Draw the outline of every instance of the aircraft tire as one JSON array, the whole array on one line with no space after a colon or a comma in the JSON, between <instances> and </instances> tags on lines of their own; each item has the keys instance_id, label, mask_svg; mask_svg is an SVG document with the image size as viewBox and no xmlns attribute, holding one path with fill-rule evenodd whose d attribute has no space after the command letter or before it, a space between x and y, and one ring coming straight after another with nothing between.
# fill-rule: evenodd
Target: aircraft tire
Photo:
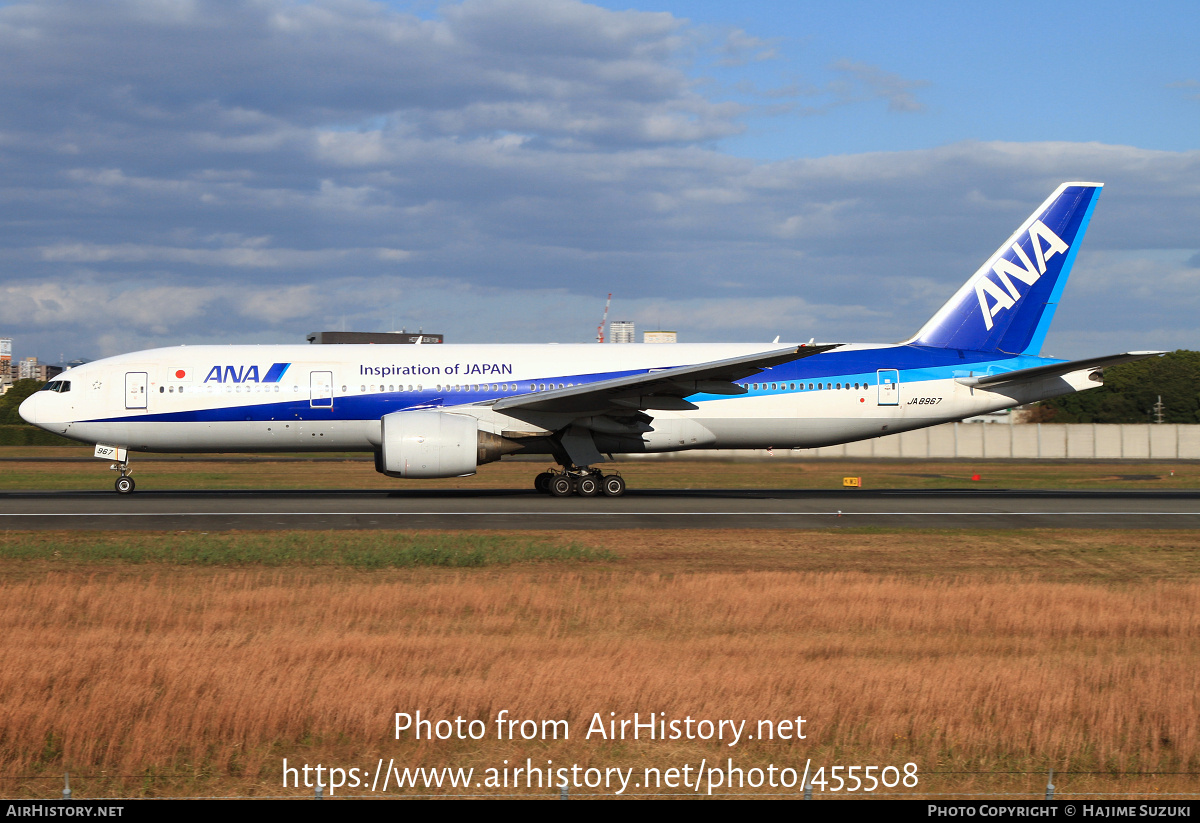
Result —
<instances>
[{"instance_id":1,"label":"aircraft tire","mask_svg":"<svg viewBox=\"0 0 1200 823\"><path fill-rule=\"evenodd\" d=\"M584 476L579 479L577 483L577 492L579 496L586 497L593 497L600 493L600 483L595 477L589 476Z\"/></svg>"},{"instance_id":2,"label":"aircraft tire","mask_svg":"<svg viewBox=\"0 0 1200 823\"><path fill-rule=\"evenodd\" d=\"M559 475L552 478L549 484L549 490L551 494L557 497L565 497L571 495L574 490L574 485L569 477L563 475Z\"/></svg>"},{"instance_id":3,"label":"aircraft tire","mask_svg":"<svg viewBox=\"0 0 1200 823\"><path fill-rule=\"evenodd\" d=\"M123 495L132 493L134 491L136 484L132 477L126 476L122 476L117 479L114 485L117 492L118 493Z\"/></svg>"},{"instance_id":4,"label":"aircraft tire","mask_svg":"<svg viewBox=\"0 0 1200 823\"><path fill-rule=\"evenodd\" d=\"M554 474L550 472L542 472L535 479L534 485L536 490L541 493L549 493L549 486Z\"/></svg>"},{"instance_id":5,"label":"aircraft tire","mask_svg":"<svg viewBox=\"0 0 1200 823\"><path fill-rule=\"evenodd\" d=\"M618 475L610 475L603 478L601 486L603 493L607 496L614 497L618 497L624 494L626 487L625 481Z\"/></svg>"}]
</instances>

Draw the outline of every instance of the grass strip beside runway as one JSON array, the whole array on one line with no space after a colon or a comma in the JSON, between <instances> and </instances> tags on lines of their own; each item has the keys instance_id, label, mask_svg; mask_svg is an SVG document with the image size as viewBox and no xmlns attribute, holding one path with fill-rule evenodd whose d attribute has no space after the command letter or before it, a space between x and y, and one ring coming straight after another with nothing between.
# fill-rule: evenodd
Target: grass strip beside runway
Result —
<instances>
[{"instance_id":1,"label":"grass strip beside runway","mask_svg":"<svg viewBox=\"0 0 1200 823\"><path fill-rule=\"evenodd\" d=\"M100 564L163 564L177 566L331 566L354 569L429 567L467 568L525 563L611 560L616 556L608 550L531 535L460 533L368 532L311 532L297 531L205 533L195 532L12 532L0 533L0 560L41 561L62 568Z\"/></svg>"},{"instance_id":2,"label":"grass strip beside runway","mask_svg":"<svg viewBox=\"0 0 1200 823\"><path fill-rule=\"evenodd\" d=\"M1194 461L1072 461L951 460L801 461L780 455L779 459L750 461L624 460L604 465L605 472L620 472L631 490L744 489L843 489L843 477L861 477L863 489L1019 489L1163 491L1200 488L1200 463ZM131 463L139 490L383 490L400 492L416 490L532 490L534 477L553 461L504 461L481 466L476 476L407 481L380 475L363 455L319 455L320 460L299 460L289 455L133 455ZM110 490L117 474L107 470L108 462L90 459L90 449L28 448L0 448L0 491Z\"/></svg>"},{"instance_id":3,"label":"grass strip beside runway","mask_svg":"<svg viewBox=\"0 0 1200 823\"><path fill-rule=\"evenodd\" d=\"M320 567L326 573L425 568L458 568L555 563L584 564L602 573L637 572L664 574L772 571L807 572L851 572L919 578L957 576L1127 585L1152 581L1200 579L1200 537L1192 530L982 529L840 528L833 530L757 529L520 530L402 531L387 530L327 531L294 530L206 532L186 531L0 530L0 573L9 578L59 571L75 573L147 569L158 575L165 571L220 567Z\"/></svg>"}]
</instances>

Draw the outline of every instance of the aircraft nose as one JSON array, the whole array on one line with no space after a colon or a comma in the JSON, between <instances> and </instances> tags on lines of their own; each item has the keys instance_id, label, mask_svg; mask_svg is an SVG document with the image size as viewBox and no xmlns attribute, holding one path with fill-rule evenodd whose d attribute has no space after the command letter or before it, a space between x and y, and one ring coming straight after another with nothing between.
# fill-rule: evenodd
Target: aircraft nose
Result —
<instances>
[{"instance_id":1,"label":"aircraft nose","mask_svg":"<svg viewBox=\"0 0 1200 823\"><path fill-rule=\"evenodd\" d=\"M23 401L18 408L18 412L22 419L33 425L39 425L37 417L37 409L39 402L39 396L40 392L35 392Z\"/></svg>"}]
</instances>

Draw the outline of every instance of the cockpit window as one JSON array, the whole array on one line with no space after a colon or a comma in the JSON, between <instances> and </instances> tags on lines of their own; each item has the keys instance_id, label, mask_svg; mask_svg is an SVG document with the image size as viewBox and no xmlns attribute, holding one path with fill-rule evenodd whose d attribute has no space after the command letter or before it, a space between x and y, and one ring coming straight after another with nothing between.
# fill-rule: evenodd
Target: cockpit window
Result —
<instances>
[{"instance_id":1,"label":"cockpit window","mask_svg":"<svg viewBox=\"0 0 1200 823\"><path fill-rule=\"evenodd\" d=\"M41 388L40 391L50 391L58 393L69 392L71 389L71 385L70 381L57 381L50 381Z\"/></svg>"}]
</instances>

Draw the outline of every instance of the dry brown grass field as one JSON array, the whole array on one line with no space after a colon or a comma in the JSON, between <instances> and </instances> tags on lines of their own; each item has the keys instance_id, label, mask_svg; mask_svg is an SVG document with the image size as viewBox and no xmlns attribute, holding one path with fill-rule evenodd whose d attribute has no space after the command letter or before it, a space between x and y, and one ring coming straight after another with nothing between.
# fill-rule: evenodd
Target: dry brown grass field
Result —
<instances>
[{"instance_id":1,"label":"dry brown grass field","mask_svg":"<svg viewBox=\"0 0 1200 823\"><path fill-rule=\"evenodd\" d=\"M281 762L374 770L379 757L406 767L537 765L665 769L732 759L739 768L918 764L921 792L1041 796L1051 766L1060 797L1065 793L1200 793L1200 578L1193 532L846 530L835 531L643 531L514 533L518 538L572 549L530 560L502 554L478 568L372 567L344 560L397 540L387 532L281 533L210 536L247 548L237 559L190 549L203 535L75 532L3 533L0 537L0 637L0 776L7 796L56 796L66 769L77 796L270 796L312 792L281 788ZM799 741L608 741L583 738L594 712L630 717L634 711L677 717L776 721L803 715L807 739ZM393 713L420 710L424 717L489 721L484 740L417 741L393 737ZM570 740L497 741L492 721L502 709L515 719L568 719ZM314 547L266 567L252 556L287 540ZM473 534L437 533L437 540L481 539ZM165 551L131 554L143 541ZM547 798L556 789L520 789Z\"/></svg>"}]
</instances>

